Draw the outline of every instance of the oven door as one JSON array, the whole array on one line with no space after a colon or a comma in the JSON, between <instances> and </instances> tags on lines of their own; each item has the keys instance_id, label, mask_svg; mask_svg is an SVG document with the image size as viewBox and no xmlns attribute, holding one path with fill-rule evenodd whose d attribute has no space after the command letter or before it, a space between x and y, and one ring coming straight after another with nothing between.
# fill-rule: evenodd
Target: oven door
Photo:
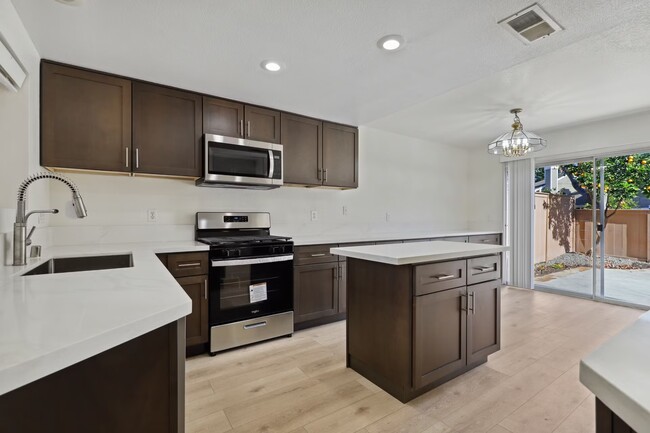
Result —
<instances>
[{"instance_id":1,"label":"oven door","mask_svg":"<svg viewBox=\"0 0 650 433\"><path fill-rule=\"evenodd\" d=\"M209 318L211 326L277 313L293 310L293 255L277 256L229 260L211 260L211 265L209 279L210 292L209 305Z\"/></svg>"},{"instance_id":2,"label":"oven door","mask_svg":"<svg viewBox=\"0 0 650 433\"><path fill-rule=\"evenodd\" d=\"M232 184L265 185L281 186L283 181L282 145L222 136L205 134L205 159L204 176L205 182Z\"/></svg>"}]
</instances>

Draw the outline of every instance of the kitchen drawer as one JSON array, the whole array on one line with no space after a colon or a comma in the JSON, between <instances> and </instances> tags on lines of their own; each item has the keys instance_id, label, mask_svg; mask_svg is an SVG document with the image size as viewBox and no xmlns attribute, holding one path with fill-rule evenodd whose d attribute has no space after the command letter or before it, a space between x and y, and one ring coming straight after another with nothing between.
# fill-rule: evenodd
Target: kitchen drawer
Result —
<instances>
[{"instance_id":1,"label":"kitchen drawer","mask_svg":"<svg viewBox=\"0 0 650 433\"><path fill-rule=\"evenodd\" d=\"M492 280L501 279L501 255L491 255L489 256L480 257L468 259L467 264L467 284L470 285Z\"/></svg>"},{"instance_id":2,"label":"kitchen drawer","mask_svg":"<svg viewBox=\"0 0 650 433\"><path fill-rule=\"evenodd\" d=\"M469 242L472 243L486 244L501 245L501 234L489 234L487 235L479 235L469 236Z\"/></svg>"},{"instance_id":3,"label":"kitchen drawer","mask_svg":"<svg viewBox=\"0 0 650 433\"><path fill-rule=\"evenodd\" d=\"M325 244L321 245L299 246L294 248L294 265L303 265L334 262L339 260L338 256L330 253L330 248L336 248L339 244Z\"/></svg>"},{"instance_id":4,"label":"kitchen drawer","mask_svg":"<svg viewBox=\"0 0 650 433\"><path fill-rule=\"evenodd\" d=\"M443 262L424 265L416 266L414 271L415 285L415 295L418 296L458 287L465 286L467 282L466 273L466 268L467 264L466 260L456 260L454 261Z\"/></svg>"},{"instance_id":5,"label":"kitchen drawer","mask_svg":"<svg viewBox=\"0 0 650 433\"><path fill-rule=\"evenodd\" d=\"M202 252L198 253L185 253L169 254L167 257L167 266L171 274L175 277L182 277L207 274L209 269L209 261L207 252Z\"/></svg>"},{"instance_id":6,"label":"kitchen drawer","mask_svg":"<svg viewBox=\"0 0 650 433\"><path fill-rule=\"evenodd\" d=\"M450 237L435 238L434 240L437 241L441 241L458 242L462 242L467 243L468 241L468 237L466 236L452 236Z\"/></svg>"}]
</instances>

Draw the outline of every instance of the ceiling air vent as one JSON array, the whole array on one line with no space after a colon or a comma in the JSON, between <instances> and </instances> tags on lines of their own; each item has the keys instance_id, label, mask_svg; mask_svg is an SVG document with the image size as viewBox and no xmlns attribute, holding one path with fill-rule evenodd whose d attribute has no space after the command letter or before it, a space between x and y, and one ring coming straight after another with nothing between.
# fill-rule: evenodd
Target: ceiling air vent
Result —
<instances>
[{"instance_id":1,"label":"ceiling air vent","mask_svg":"<svg viewBox=\"0 0 650 433\"><path fill-rule=\"evenodd\" d=\"M533 5L499 22L499 24L505 28L523 42L529 44L564 29L556 22L537 4Z\"/></svg>"}]
</instances>

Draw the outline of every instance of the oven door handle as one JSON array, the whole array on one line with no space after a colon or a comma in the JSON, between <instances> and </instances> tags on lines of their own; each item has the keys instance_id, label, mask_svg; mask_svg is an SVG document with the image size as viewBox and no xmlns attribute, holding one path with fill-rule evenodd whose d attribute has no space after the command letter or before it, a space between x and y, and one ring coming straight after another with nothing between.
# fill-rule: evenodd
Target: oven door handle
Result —
<instances>
[{"instance_id":1,"label":"oven door handle","mask_svg":"<svg viewBox=\"0 0 650 433\"><path fill-rule=\"evenodd\" d=\"M245 265L251 265L269 263L288 261L293 260L293 254L288 255L276 256L269 257L259 258L244 259L232 260L211 260L211 267L225 267Z\"/></svg>"}]
</instances>

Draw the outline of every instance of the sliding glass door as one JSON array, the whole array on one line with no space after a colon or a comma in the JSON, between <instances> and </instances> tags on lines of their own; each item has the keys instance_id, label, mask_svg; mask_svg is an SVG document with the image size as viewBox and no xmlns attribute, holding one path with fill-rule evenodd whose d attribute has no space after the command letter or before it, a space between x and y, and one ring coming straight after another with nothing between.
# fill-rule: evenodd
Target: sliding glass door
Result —
<instances>
[{"instance_id":1,"label":"sliding glass door","mask_svg":"<svg viewBox=\"0 0 650 433\"><path fill-rule=\"evenodd\" d=\"M650 154L640 154L613 156L541 166L536 168L535 201L535 288L562 292L574 295L632 305L650 306Z\"/></svg>"}]
</instances>

